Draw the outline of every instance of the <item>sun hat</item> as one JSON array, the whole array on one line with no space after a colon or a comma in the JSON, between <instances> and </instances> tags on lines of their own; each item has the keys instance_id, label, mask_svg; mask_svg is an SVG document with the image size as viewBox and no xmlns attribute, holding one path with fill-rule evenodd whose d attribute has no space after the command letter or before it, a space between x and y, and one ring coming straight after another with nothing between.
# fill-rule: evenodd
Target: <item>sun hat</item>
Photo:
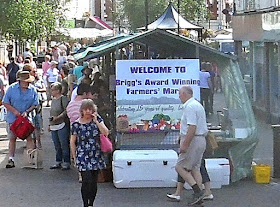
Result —
<instances>
[{"instance_id":1,"label":"sun hat","mask_svg":"<svg viewBox=\"0 0 280 207\"><path fill-rule=\"evenodd\" d=\"M19 71L17 74L17 79L18 81L22 81L29 82L29 83L34 81L35 77L34 76L30 76L30 73L27 71Z\"/></svg>"},{"instance_id":2,"label":"sun hat","mask_svg":"<svg viewBox=\"0 0 280 207\"><path fill-rule=\"evenodd\" d=\"M52 60L51 63L51 65L58 65L58 62L54 60Z\"/></svg>"}]
</instances>

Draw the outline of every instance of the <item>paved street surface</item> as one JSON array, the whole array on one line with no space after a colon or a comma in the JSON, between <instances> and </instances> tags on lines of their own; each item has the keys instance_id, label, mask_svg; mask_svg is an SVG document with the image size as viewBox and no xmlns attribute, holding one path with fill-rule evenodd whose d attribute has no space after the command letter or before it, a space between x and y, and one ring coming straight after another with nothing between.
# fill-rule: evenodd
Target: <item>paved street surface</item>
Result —
<instances>
[{"instance_id":1,"label":"paved street surface","mask_svg":"<svg viewBox=\"0 0 280 207\"><path fill-rule=\"evenodd\" d=\"M7 159L7 142L5 128L5 123L1 122L0 125L0 207L82 207L80 191L80 184L78 180L77 172L73 167L70 171L50 170L49 166L53 164L55 159L55 154L53 145L49 134L46 129L47 123L44 123L45 128L45 132L42 136L44 159L44 168L40 170L22 169L22 157L24 142L18 140L16 155L16 168L12 169L6 169L5 166ZM280 207L280 180L275 179L269 184L256 184L252 179L248 179L223 187L220 189L213 190L214 200L205 202L206 207ZM97 197L94 206L97 207L176 207L187 206L187 197L191 197L191 191L184 190L181 202L169 202L166 198L166 193L171 193L175 191L175 188L155 188L133 189L116 189L112 183L99 183L99 187ZM260 141L255 153L255 160L259 163L263 163L272 164L272 133L270 125L266 124L260 119L258 119L259 137ZM44 119L46 122L50 108L44 108Z\"/></svg>"}]
</instances>

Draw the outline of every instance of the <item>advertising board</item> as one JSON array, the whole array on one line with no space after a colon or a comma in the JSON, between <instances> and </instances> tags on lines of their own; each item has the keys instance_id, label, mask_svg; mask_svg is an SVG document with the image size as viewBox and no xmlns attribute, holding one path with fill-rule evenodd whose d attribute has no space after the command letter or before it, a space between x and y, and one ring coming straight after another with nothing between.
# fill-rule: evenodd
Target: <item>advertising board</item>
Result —
<instances>
[{"instance_id":1,"label":"advertising board","mask_svg":"<svg viewBox=\"0 0 280 207\"><path fill-rule=\"evenodd\" d=\"M144 121L148 122L157 123L164 118L170 128L180 121L182 113L182 105L179 96L179 90L182 85L189 85L193 88L194 94L194 98L200 100L199 79L199 59L168 59L166 60L117 60L116 67L116 113L117 117L125 117L129 121L129 125L138 124L142 125Z\"/></svg>"}]
</instances>

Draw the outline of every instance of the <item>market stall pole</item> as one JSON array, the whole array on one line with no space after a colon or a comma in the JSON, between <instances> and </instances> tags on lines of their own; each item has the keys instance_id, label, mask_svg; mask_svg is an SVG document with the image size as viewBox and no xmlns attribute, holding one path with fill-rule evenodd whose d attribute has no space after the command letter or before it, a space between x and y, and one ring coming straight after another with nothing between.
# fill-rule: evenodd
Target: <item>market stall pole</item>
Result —
<instances>
[{"instance_id":1,"label":"market stall pole","mask_svg":"<svg viewBox=\"0 0 280 207\"><path fill-rule=\"evenodd\" d=\"M280 156L279 152L280 146L280 125L272 125L273 133L273 173L274 171L273 177L276 178L280 178Z\"/></svg>"}]
</instances>

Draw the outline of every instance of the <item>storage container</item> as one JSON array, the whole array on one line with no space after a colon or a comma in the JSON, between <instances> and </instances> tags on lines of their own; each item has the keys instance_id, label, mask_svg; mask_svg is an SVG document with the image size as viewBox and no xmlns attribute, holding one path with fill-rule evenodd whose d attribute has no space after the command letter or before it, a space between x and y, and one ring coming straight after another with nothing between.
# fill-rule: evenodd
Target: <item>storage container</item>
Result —
<instances>
[{"instance_id":1,"label":"storage container","mask_svg":"<svg viewBox=\"0 0 280 207\"><path fill-rule=\"evenodd\" d=\"M208 169L208 166L214 165L218 165L222 167L222 174L223 178L222 185L229 185L230 181L230 169L229 160L225 158L207 158L209 159L205 159L206 168Z\"/></svg>"},{"instance_id":2,"label":"storage container","mask_svg":"<svg viewBox=\"0 0 280 207\"><path fill-rule=\"evenodd\" d=\"M116 150L113 155L112 170L113 168L113 182L116 188L132 188L155 187L176 187L177 179L177 173L175 167L178 157L177 153L173 150Z\"/></svg>"},{"instance_id":3,"label":"storage container","mask_svg":"<svg viewBox=\"0 0 280 207\"><path fill-rule=\"evenodd\" d=\"M256 183L269 183L270 181L271 171L271 167L269 165L263 164L258 164L260 165L255 165L253 168L254 172L254 176Z\"/></svg>"},{"instance_id":4,"label":"storage container","mask_svg":"<svg viewBox=\"0 0 280 207\"><path fill-rule=\"evenodd\" d=\"M211 189L218 189L222 187L223 179L223 175L222 168L221 166L216 164L217 165L209 165L206 167L211 181L210 182ZM191 187L186 183L185 182L184 187L187 189L191 189Z\"/></svg>"}]
</instances>

